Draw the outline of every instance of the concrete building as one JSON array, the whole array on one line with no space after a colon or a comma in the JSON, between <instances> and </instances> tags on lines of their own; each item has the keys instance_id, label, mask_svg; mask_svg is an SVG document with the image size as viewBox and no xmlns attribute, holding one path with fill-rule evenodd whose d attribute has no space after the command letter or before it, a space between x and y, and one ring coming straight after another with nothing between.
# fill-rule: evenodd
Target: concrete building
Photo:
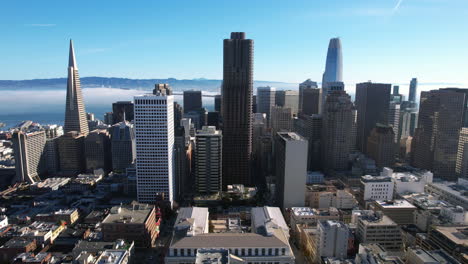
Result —
<instances>
[{"instance_id":1,"label":"concrete building","mask_svg":"<svg viewBox=\"0 0 468 264\"><path fill-rule=\"evenodd\" d=\"M136 158L135 133L133 124L126 122L121 122L112 126L110 130L111 138L111 145L112 167L114 171L123 171L133 165Z\"/></svg>"},{"instance_id":2,"label":"concrete building","mask_svg":"<svg viewBox=\"0 0 468 264\"><path fill-rule=\"evenodd\" d=\"M336 221L340 220L340 215L339 210L333 207L328 207L325 209L320 209L308 207L292 207L290 215L290 225L295 233L298 226L307 227L311 227L316 228L319 221Z\"/></svg>"},{"instance_id":3,"label":"concrete building","mask_svg":"<svg viewBox=\"0 0 468 264\"><path fill-rule=\"evenodd\" d=\"M101 224L102 230L103 240L110 242L120 239L124 239L128 241L134 241L136 247L154 247L159 234L160 216L158 209L151 205L147 204L132 203L131 205L125 206L118 206L112 207L109 214L104 219Z\"/></svg>"},{"instance_id":4,"label":"concrete building","mask_svg":"<svg viewBox=\"0 0 468 264\"><path fill-rule=\"evenodd\" d=\"M356 208L358 204L355 198L352 194L347 191L343 190L338 190L335 192L322 192L318 197L318 208L324 209L327 208L334 207L332 208L343 209L351 209Z\"/></svg>"},{"instance_id":5,"label":"concrete building","mask_svg":"<svg viewBox=\"0 0 468 264\"><path fill-rule=\"evenodd\" d=\"M112 104L113 124L114 124L127 121L130 122L134 120L134 106L133 102L129 101L119 101Z\"/></svg>"},{"instance_id":6,"label":"concrete building","mask_svg":"<svg viewBox=\"0 0 468 264\"><path fill-rule=\"evenodd\" d=\"M66 105L65 114L64 131L65 133L73 131L76 131L85 135L89 132L87 120L86 116L86 112L83 100L78 69L76 62L72 39L70 41L69 55L68 74L67 86Z\"/></svg>"},{"instance_id":7,"label":"concrete building","mask_svg":"<svg viewBox=\"0 0 468 264\"><path fill-rule=\"evenodd\" d=\"M183 92L183 105L184 113L187 113L191 111L197 111L202 108L202 92L200 91L191 90L187 90Z\"/></svg>"},{"instance_id":8,"label":"concrete building","mask_svg":"<svg viewBox=\"0 0 468 264\"><path fill-rule=\"evenodd\" d=\"M268 86L264 87L258 87L257 90L256 101L257 99L257 109L256 113L265 113L268 121L270 118L271 112L271 108L276 105L275 104L275 100L276 88Z\"/></svg>"},{"instance_id":9,"label":"concrete building","mask_svg":"<svg viewBox=\"0 0 468 264\"><path fill-rule=\"evenodd\" d=\"M394 184L391 177L383 175L381 176L373 176L367 175L361 177L361 188L363 191L363 201L374 200L393 200Z\"/></svg>"},{"instance_id":10,"label":"concrete building","mask_svg":"<svg viewBox=\"0 0 468 264\"><path fill-rule=\"evenodd\" d=\"M441 200L446 201L453 205L462 207L466 210L468 210L468 198L465 194L468 190L468 180L463 178L459 178L457 182L436 182L428 183L425 187L424 191L437 197Z\"/></svg>"},{"instance_id":11,"label":"concrete building","mask_svg":"<svg viewBox=\"0 0 468 264\"><path fill-rule=\"evenodd\" d=\"M196 142L194 159L195 157L195 165L194 169L195 175L195 186L198 193L208 194L211 193L216 193L222 190L222 132L211 126L206 126L201 130L197 131L195 143Z\"/></svg>"},{"instance_id":12,"label":"concrete building","mask_svg":"<svg viewBox=\"0 0 468 264\"><path fill-rule=\"evenodd\" d=\"M276 135L276 133L281 132L285 132L292 131L293 127L293 113L291 109L291 108L282 107L278 106L273 106L271 112L270 123L272 130L273 135Z\"/></svg>"},{"instance_id":13,"label":"concrete building","mask_svg":"<svg viewBox=\"0 0 468 264\"><path fill-rule=\"evenodd\" d=\"M456 168L456 173L458 177L468 178L468 127L465 127L461 128L460 133L457 153Z\"/></svg>"},{"instance_id":14,"label":"concrete building","mask_svg":"<svg viewBox=\"0 0 468 264\"><path fill-rule=\"evenodd\" d=\"M195 207L191 208L180 208L178 216L175 223L174 232L164 263L172 264L195 263L197 258L197 254L202 248L201 253L206 251L203 249L218 250L228 250L233 259L241 261L241 263L266 263L270 262L274 263L287 264L294 263L295 258L288 241L289 237L288 228L279 208L271 207L264 207L252 208L251 213L252 233L237 232L231 233L209 233L209 217L208 208Z\"/></svg>"},{"instance_id":15,"label":"concrete building","mask_svg":"<svg viewBox=\"0 0 468 264\"><path fill-rule=\"evenodd\" d=\"M45 131L27 132L17 131L13 133L12 143L13 141L13 148L15 155L15 162L16 174L14 182L24 182L33 183L40 180L41 175L46 172L46 148L45 150L46 142L46 135Z\"/></svg>"},{"instance_id":16,"label":"concrete building","mask_svg":"<svg viewBox=\"0 0 468 264\"><path fill-rule=\"evenodd\" d=\"M396 223L400 225L406 225L413 224L414 220L413 216L417 208L406 200L394 200L392 201L376 201L373 207L373 211L380 211L384 214L390 218Z\"/></svg>"},{"instance_id":17,"label":"concrete building","mask_svg":"<svg viewBox=\"0 0 468 264\"><path fill-rule=\"evenodd\" d=\"M355 104L357 111L357 146L360 151L366 153L367 140L373 128L379 123L386 125L388 124L388 117L390 97L391 84L387 84L367 82L365 83L360 83L356 85L356 95Z\"/></svg>"},{"instance_id":18,"label":"concrete building","mask_svg":"<svg viewBox=\"0 0 468 264\"><path fill-rule=\"evenodd\" d=\"M250 161L252 149L252 137L253 71L253 59L254 41L250 39L245 39L245 33L241 32L233 32L230 39L224 39L223 72L221 114L223 121L223 187L232 184L242 184L247 185L251 182L250 175Z\"/></svg>"},{"instance_id":19,"label":"concrete building","mask_svg":"<svg viewBox=\"0 0 468 264\"><path fill-rule=\"evenodd\" d=\"M464 235L468 231L467 226L463 225L461 226L437 226L431 229L430 229L428 237L429 244L431 245L431 249L441 249L445 251L456 259L462 263L468 263L468 247L466 246L468 242L468 238Z\"/></svg>"},{"instance_id":20,"label":"concrete building","mask_svg":"<svg viewBox=\"0 0 468 264\"><path fill-rule=\"evenodd\" d=\"M457 179L456 168L459 140L460 128L468 126L468 119L465 117L467 109L468 95L468 89L446 88L443 89L421 92L420 109L418 120L418 125L412 143L412 165L419 168L430 170L433 172L435 177L453 181Z\"/></svg>"},{"instance_id":21,"label":"concrete building","mask_svg":"<svg viewBox=\"0 0 468 264\"><path fill-rule=\"evenodd\" d=\"M402 250L402 245L401 232L399 226L387 216L377 213L374 214L358 216L357 221L357 227L356 236L360 243L375 243L380 245L388 251L398 251Z\"/></svg>"},{"instance_id":22,"label":"concrete building","mask_svg":"<svg viewBox=\"0 0 468 264\"><path fill-rule=\"evenodd\" d=\"M448 264L460 264L460 262L456 260L446 252L442 250L429 251L421 248L408 248L405 255L406 259L406 263L423 264L437 264L441 263Z\"/></svg>"},{"instance_id":23,"label":"concrete building","mask_svg":"<svg viewBox=\"0 0 468 264\"><path fill-rule=\"evenodd\" d=\"M398 142L399 139L398 134L399 136L400 116L400 104L395 102L390 102L389 114L388 121L388 125L391 126L394 132L395 137L394 138L395 143Z\"/></svg>"},{"instance_id":24,"label":"concrete building","mask_svg":"<svg viewBox=\"0 0 468 264\"><path fill-rule=\"evenodd\" d=\"M282 105L286 108L290 108L293 115L297 117L299 105L299 91L291 90L286 90L284 93L284 105Z\"/></svg>"},{"instance_id":25,"label":"concrete building","mask_svg":"<svg viewBox=\"0 0 468 264\"><path fill-rule=\"evenodd\" d=\"M62 174L66 175L75 176L85 170L84 144L85 134L80 134L76 131L72 131L65 134L58 139L58 147L60 166L60 170Z\"/></svg>"},{"instance_id":26,"label":"concrete building","mask_svg":"<svg viewBox=\"0 0 468 264\"><path fill-rule=\"evenodd\" d=\"M276 178L276 186L277 204L283 209L293 207L299 207L304 206L305 196L305 186L307 171L307 152L308 144L307 140L295 133L291 132L278 132L275 138L275 144Z\"/></svg>"},{"instance_id":27,"label":"concrete building","mask_svg":"<svg viewBox=\"0 0 468 264\"><path fill-rule=\"evenodd\" d=\"M98 169L102 169L106 172L110 171L112 167L111 142L110 135L107 130L94 130L89 133L84 140L84 151L86 163L86 171L92 171Z\"/></svg>"},{"instance_id":28,"label":"concrete building","mask_svg":"<svg viewBox=\"0 0 468 264\"><path fill-rule=\"evenodd\" d=\"M299 113L305 115L320 114L321 89L318 88L317 82L312 81L308 79L299 85Z\"/></svg>"},{"instance_id":29,"label":"concrete building","mask_svg":"<svg viewBox=\"0 0 468 264\"><path fill-rule=\"evenodd\" d=\"M173 154L174 148L173 104L174 100L173 95L167 95L167 91L163 89L155 95L149 95L135 96L135 127L136 149L136 164L137 180L138 202L153 203L158 201L158 196L163 196L163 200L173 203L175 194Z\"/></svg>"},{"instance_id":30,"label":"concrete building","mask_svg":"<svg viewBox=\"0 0 468 264\"><path fill-rule=\"evenodd\" d=\"M426 184L432 183L433 179L433 175L431 172L422 170L421 171L405 172L393 172L393 170L389 168L385 167L383 170L382 175L386 176L391 177L394 184L394 190L395 194L401 195L411 193L420 193L424 192L424 188Z\"/></svg>"},{"instance_id":31,"label":"concrete building","mask_svg":"<svg viewBox=\"0 0 468 264\"><path fill-rule=\"evenodd\" d=\"M350 231L347 226L343 223L338 221L327 220L325 221L319 221L317 225L317 247L318 257L328 257L347 258L348 238ZM321 261L318 258L317 261Z\"/></svg>"},{"instance_id":32,"label":"concrete building","mask_svg":"<svg viewBox=\"0 0 468 264\"><path fill-rule=\"evenodd\" d=\"M302 136L307 139L309 144L308 149L308 170L318 170L322 169L322 119L323 121L322 115L315 114L310 116L302 115L294 119L294 131Z\"/></svg>"},{"instance_id":33,"label":"concrete building","mask_svg":"<svg viewBox=\"0 0 468 264\"><path fill-rule=\"evenodd\" d=\"M371 158L376 161L376 166L381 168L384 167L390 167L394 165L396 152L395 135L392 127L390 126L380 124L376 124L376 125L372 130L367 140L367 155Z\"/></svg>"},{"instance_id":34,"label":"concrete building","mask_svg":"<svg viewBox=\"0 0 468 264\"><path fill-rule=\"evenodd\" d=\"M323 143L322 150L323 153L322 160L325 170L333 170L340 171L347 170L349 166L350 153L354 149L355 141L353 137L355 134L349 131L355 130L356 115L356 111L349 95L342 91L332 91L326 98L326 104L323 109L322 142Z\"/></svg>"},{"instance_id":35,"label":"concrete building","mask_svg":"<svg viewBox=\"0 0 468 264\"><path fill-rule=\"evenodd\" d=\"M388 264L404 264L400 257L395 256L399 254L395 252L388 252L385 248L378 244L374 243L360 243L359 246L358 253L355 258L353 264L367 264L371 263Z\"/></svg>"},{"instance_id":36,"label":"concrete building","mask_svg":"<svg viewBox=\"0 0 468 264\"><path fill-rule=\"evenodd\" d=\"M54 137L56 138L49 138L46 140L45 149L46 156L45 160L46 160L45 164L46 166L47 172L49 175L53 175L59 172L59 162L58 145L58 141L59 137Z\"/></svg>"}]
</instances>

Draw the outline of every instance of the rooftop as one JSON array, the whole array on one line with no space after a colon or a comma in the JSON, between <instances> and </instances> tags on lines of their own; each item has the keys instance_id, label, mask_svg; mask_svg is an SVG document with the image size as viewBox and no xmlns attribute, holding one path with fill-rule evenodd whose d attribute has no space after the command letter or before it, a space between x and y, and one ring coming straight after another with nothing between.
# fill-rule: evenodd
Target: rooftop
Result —
<instances>
[{"instance_id":1,"label":"rooftop","mask_svg":"<svg viewBox=\"0 0 468 264\"><path fill-rule=\"evenodd\" d=\"M434 230L442 234L450 240L455 243L461 245L468 246L468 227L466 226L450 226L452 227L437 226Z\"/></svg>"},{"instance_id":2,"label":"rooftop","mask_svg":"<svg viewBox=\"0 0 468 264\"><path fill-rule=\"evenodd\" d=\"M378 176L364 175L366 176L362 176L361 179L362 182L391 182L391 179L393 178L386 176Z\"/></svg>"},{"instance_id":3,"label":"rooftop","mask_svg":"<svg viewBox=\"0 0 468 264\"><path fill-rule=\"evenodd\" d=\"M416 207L412 204L406 200L405 200L401 199L403 200L384 201L377 201L377 202L382 208L387 209L393 209L397 208L404 209L402 208L411 209L415 209Z\"/></svg>"},{"instance_id":4,"label":"rooftop","mask_svg":"<svg viewBox=\"0 0 468 264\"><path fill-rule=\"evenodd\" d=\"M275 236L265 236L253 233L209 233L207 234L202 234L195 236L188 236L172 242L171 248L231 248L240 247L249 248L288 247L287 238L285 242Z\"/></svg>"},{"instance_id":5,"label":"rooftop","mask_svg":"<svg viewBox=\"0 0 468 264\"><path fill-rule=\"evenodd\" d=\"M99 258L95 263L96 264L105 264L122 263L127 254L127 250L122 250L116 249L114 250L106 250L101 254Z\"/></svg>"},{"instance_id":6,"label":"rooftop","mask_svg":"<svg viewBox=\"0 0 468 264\"><path fill-rule=\"evenodd\" d=\"M298 134L294 132L278 132L278 135L286 141L304 141L307 140Z\"/></svg>"},{"instance_id":7,"label":"rooftop","mask_svg":"<svg viewBox=\"0 0 468 264\"><path fill-rule=\"evenodd\" d=\"M103 220L102 224L117 223L123 223L142 224L146 222L146 220L154 208L155 207L147 204L140 204L136 203L128 206L116 206L112 208L108 216Z\"/></svg>"}]
</instances>

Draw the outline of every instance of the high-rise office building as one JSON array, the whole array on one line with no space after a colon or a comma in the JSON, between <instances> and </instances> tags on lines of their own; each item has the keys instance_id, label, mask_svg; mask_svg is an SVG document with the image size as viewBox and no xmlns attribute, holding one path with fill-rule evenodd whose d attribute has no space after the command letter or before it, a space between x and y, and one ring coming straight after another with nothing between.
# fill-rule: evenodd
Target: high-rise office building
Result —
<instances>
[{"instance_id":1,"label":"high-rise office building","mask_svg":"<svg viewBox=\"0 0 468 264\"><path fill-rule=\"evenodd\" d=\"M393 129L395 137L393 141L398 142L399 138L398 136L400 123L400 104L395 102L390 102L388 121L388 125L390 125Z\"/></svg>"},{"instance_id":2,"label":"high-rise office building","mask_svg":"<svg viewBox=\"0 0 468 264\"><path fill-rule=\"evenodd\" d=\"M252 148L252 104L253 82L253 58L254 42L250 39L245 39L245 33L241 32L233 32L230 39L224 39L223 70L223 74L221 114L223 121L223 186L236 183L248 185L251 182L249 166Z\"/></svg>"},{"instance_id":3,"label":"high-rise office building","mask_svg":"<svg viewBox=\"0 0 468 264\"><path fill-rule=\"evenodd\" d=\"M329 83L336 82L343 82L342 72L343 64L342 49L341 40L338 38L332 38L329 43L326 60L326 64L325 69L322 80L322 110L324 107L323 105L326 101L326 97L329 93Z\"/></svg>"},{"instance_id":4,"label":"high-rise office building","mask_svg":"<svg viewBox=\"0 0 468 264\"><path fill-rule=\"evenodd\" d=\"M468 177L468 129L467 127L463 127L460 131L459 141L458 146L457 154L456 169L457 176L460 177L467 179Z\"/></svg>"},{"instance_id":5,"label":"high-rise office building","mask_svg":"<svg viewBox=\"0 0 468 264\"><path fill-rule=\"evenodd\" d=\"M214 110L218 112L221 112L221 95L215 95L214 100Z\"/></svg>"},{"instance_id":6,"label":"high-rise office building","mask_svg":"<svg viewBox=\"0 0 468 264\"><path fill-rule=\"evenodd\" d=\"M388 124L388 117L390 97L391 84L387 84L367 82L365 83L360 83L356 85L356 95L355 104L357 111L357 146L360 151L366 153L367 138L369 137L371 131L377 123Z\"/></svg>"},{"instance_id":7,"label":"high-rise office building","mask_svg":"<svg viewBox=\"0 0 468 264\"><path fill-rule=\"evenodd\" d=\"M317 254L318 259L316 259L317 263L321 262L321 257L333 257L343 259L347 257L348 241L350 231L346 224L338 221L330 220L320 220L317 224Z\"/></svg>"},{"instance_id":8,"label":"high-rise office building","mask_svg":"<svg viewBox=\"0 0 468 264\"><path fill-rule=\"evenodd\" d=\"M85 135L76 131L72 131L66 133L58 139L59 165L61 174L68 176L75 176L80 173L84 172L85 168L84 144Z\"/></svg>"},{"instance_id":9,"label":"high-rise office building","mask_svg":"<svg viewBox=\"0 0 468 264\"><path fill-rule=\"evenodd\" d=\"M113 122L113 113L111 112L106 112L104 115L104 120L103 120L106 125L111 125L115 124Z\"/></svg>"},{"instance_id":10,"label":"high-rise office building","mask_svg":"<svg viewBox=\"0 0 468 264\"><path fill-rule=\"evenodd\" d=\"M161 197L172 204L174 201L174 166L173 162L174 140L174 125L173 120L174 108L174 100L173 95L169 95L168 90L163 87L151 95L135 96L134 100L135 106L135 121L136 157L137 195L139 202L152 203L158 202Z\"/></svg>"},{"instance_id":11,"label":"high-rise office building","mask_svg":"<svg viewBox=\"0 0 468 264\"><path fill-rule=\"evenodd\" d=\"M264 87L258 87L257 90L257 97L256 95L257 103L257 112L255 113L265 113L267 118L267 120L269 120L271 113L271 109L275 104L275 99L276 89L273 87L268 86Z\"/></svg>"},{"instance_id":12,"label":"high-rise office building","mask_svg":"<svg viewBox=\"0 0 468 264\"><path fill-rule=\"evenodd\" d=\"M292 109L291 110L293 115L296 116L298 115L299 103L299 91L293 90L286 90L284 94L284 102L283 107Z\"/></svg>"},{"instance_id":13,"label":"high-rise office building","mask_svg":"<svg viewBox=\"0 0 468 264\"><path fill-rule=\"evenodd\" d=\"M179 104L176 102L174 102L174 128L176 128L180 126L180 122L183 117L183 107Z\"/></svg>"},{"instance_id":14,"label":"high-rise office building","mask_svg":"<svg viewBox=\"0 0 468 264\"><path fill-rule=\"evenodd\" d=\"M202 109L202 92L200 91L192 90L188 90L183 92L183 103L184 113L187 113L191 111L198 111L201 107Z\"/></svg>"},{"instance_id":15,"label":"high-rise office building","mask_svg":"<svg viewBox=\"0 0 468 264\"><path fill-rule=\"evenodd\" d=\"M409 94L408 100L411 102L416 102L417 83L417 78L412 78L412 79L410 83Z\"/></svg>"},{"instance_id":16,"label":"high-rise office building","mask_svg":"<svg viewBox=\"0 0 468 264\"><path fill-rule=\"evenodd\" d=\"M186 133L185 128L181 125L175 129L175 141L174 145L175 149L174 151L175 159L174 158L175 164L174 168L175 176L175 182L176 196L183 200L186 197L190 197L196 190L192 187L194 187L194 180L192 176L192 156L194 141L189 134L186 138Z\"/></svg>"},{"instance_id":17,"label":"high-rise office building","mask_svg":"<svg viewBox=\"0 0 468 264\"><path fill-rule=\"evenodd\" d=\"M332 91L327 97L326 105L323 114L322 137L323 164L325 170L333 170L340 171L348 169L349 156L354 147L355 140L352 137L356 134L349 132L355 128L356 116L356 109L351 101L351 97L344 91Z\"/></svg>"},{"instance_id":18,"label":"high-rise office building","mask_svg":"<svg viewBox=\"0 0 468 264\"><path fill-rule=\"evenodd\" d=\"M129 101L119 101L112 104L113 122L113 124L120 123L118 122L123 122L125 117L125 121L127 121L131 122L134 118L134 107L133 102Z\"/></svg>"},{"instance_id":19,"label":"high-rise office building","mask_svg":"<svg viewBox=\"0 0 468 264\"><path fill-rule=\"evenodd\" d=\"M315 114L310 116L306 115L303 115L298 118L294 119L294 131L308 140L308 171L318 170L322 170L322 154L321 150L322 146L322 115Z\"/></svg>"},{"instance_id":20,"label":"high-rise office building","mask_svg":"<svg viewBox=\"0 0 468 264\"><path fill-rule=\"evenodd\" d=\"M110 171L111 167L112 158L111 153L111 144L110 135L108 131L104 129L96 129L88 134L84 140L84 151L86 163L86 169L89 173L97 169L102 169L106 172Z\"/></svg>"},{"instance_id":21,"label":"high-rise office building","mask_svg":"<svg viewBox=\"0 0 468 264\"><path fill-rule=\"evenodd\" d=\"M213 112L208 112L207 115L206 125L209 126L215 126L217 130L218 129L220 128L221 117L219 112L215 111Z\"/></svg>"},{"instance_id":22,"label":"high-rise office building","mask_svg":"<svg viewBox=\"0 0 468 264\"><path fill-rule=\"evenodd\" d=\"M123 121L112 126L110 130L111 138L111 146L112 166L114 171L119 171L124 172L128 168L132 166L135 160L136 156L135 141L135 137L133 124Z\"/></svg>"},{"instance_id":23,"label":"high-rise office building","mask_svg":"<svg viewBox=\"0 0 468 264\"><path fill-rule=\"evenodd\" d=\"M293 114L291 108L276 106L272 107L272 108L270 120L271 129L272 129L273 136L275 136L277 132L285 132L292 131L293 127Z\"/></svg>"},{"instance_id":24,"label":"high-rise office building","mask_svg":"<svg viewBox=\"0 0 468 264\"><path fill-rule=\"evenodd\" d=\"M425 92L421 92L420 109L418 119L418 123L412 143L412 150L413 166L433 171L434 177L449 180L456 180L456 166L460 129L468 125L467 114L468 89L446 88Z\"/></svg>"},{"instance_id":25,"label":"high-rise office building","mask_svg":"<svg viewBox=\"0 0 468 264\"><path fill-rule=\"evenodd\" d=\"M396 145L394 140L395 136L393 128L389 126L381 124L377 124L372 130L367 142L367 154L370 158L374 159L377 166L381 168L385 167L389 167L393 166L395 161L395 157Z\"/></svg>"},{"instance_id":26,"label":"high-rise office building","mask_svg":"<svg viewBox=\"0 0 468 264\"><path fill-rule=\"evenodd\" d=\"M257 97L258 96L254 95L252 97L252 113L257 113Z\"/></svg>"},{"instance_id":27,"label":"high-rise office building","mask_svg":"<svg viewBox=\"0 0 468 264\"><path fill-rule=\"evenodd\" d=\"M284 106L285 100L285 92L287 91L283 90L277 90L275 93L275 105L278 106Z\"/></svg>"},{"instance_id":28,"label":"high-rise office building","mask_svg":"<svg viewBox=\"0 0 468 264\"><path fill-rule=\"evenodd\" d=\"M16 175L15 182L24 182L33 183L40 180L40 176L45 172L46 168L45 164L46 158L45 146L46 144L46 135L45 131L28 132L16 131L13 135L12 139L15 158Z\"/></svg>"},{"instance_id":29,"label":"high-rise office building","mask_svg":"<svg viewBox=\"0 0 468 264\"><path fill-rule=\"evenodd\" d=\"M58 141L59 137L55 137L53 138L47 138L45 147L46 157L46 166L47 172L49 175L53 175L59 172L59 160L58 145Z\"/></svg>"},{"instance_id":30,"label":"high-rise office building","mask_svg":"<svg viewBox=\"0 0 468 264\"><path fill-rule=\"evenodd\" d=\"M299 112L303 115L308 115L319 114L321 111L321 89L317 88L316 82L310 82L309 83L310 79L300 84L299 91Z\"/></svg>"},{"instance_id":31,"label":"high-rise office building","mask_svg":"<svg viewBox=\"0 0 468 264\"><path fill-rule=\"evenodd\" d=\"M307 140L296 133L292 132L280 132L275 135L275 161L276 167L275 171L276 181L276 202L282 209L294 207L303 207L305 202L305 195L307 168L307 156L308 144Z\"/></svg>"},{"instance_id":32,"label":"high-rise office building","mask_svg":"<svg viewBox=\"0 0 468 264\"><path fill-rule=\"evenodd\" d=\"M69 58L68 73L67 90L66 101L65 120L64 125L64 132L76 131L85 135L89 132L85 108L83 101L79 75L78 72L72 40L70 40Z\"/></svg>"},{"instance_id":33,"label":"high-rise office building","mask_svg":"<svg viewBox=\"0 0 468 264\"><path fill-rule=\"evenodd\" d=\"M90 121L95 121L95 115L92 113L87 113L87 120Z\"/></svg>"},{"instance_id":34,"label":"high-rise office building","mask_svg":"<svg viewBox=\"0 0 468 264\"><path fill-rule=\"evenodd\" d=\"M221 131L212 126L204 126L201 130L197 131L195 143L196 142L194 159L195 157L195 165L194 169L195 175L195 186L198 193L207 194L216 193L222 190L222 135Z\"/></svg>"},{"instance_id":35,"label":"high-rise office building","mask_svg":"<svg viewBox=\"0 0 468 264\"><path fill-rule=\"evenodd\" d=\"M161 94L166 95L173 95L173 93L172 89L170 85L166 83L157 83L156 82L155 87L153 90L153 95Z\"/></svg>"},{"instance_id":36,"label":"high-rise office building","mask_svg":"<svg viewBox=\"0 0 468 264\"><path fill-rule=\"evenodd\" d=\"M398 137L398 141L404 138L411 137L409 136L413 137L415 129L416 129L418 117L418 109L416 108L401 108L402 104L400 107L400 117L399 126Z\"/></svg>"}]
</instances>

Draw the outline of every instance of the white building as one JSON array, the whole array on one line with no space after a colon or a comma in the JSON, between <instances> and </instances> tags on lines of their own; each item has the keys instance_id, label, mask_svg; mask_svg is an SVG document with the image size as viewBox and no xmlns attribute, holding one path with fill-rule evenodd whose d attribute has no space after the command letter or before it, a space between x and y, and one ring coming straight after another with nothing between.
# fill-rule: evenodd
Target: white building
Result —
<instances>
[{"instance_id":1,"label":"white building","mask_svg":"<svg viewBox=\"0 0 468 264\"><path fill-rule=\"evenodd\" d=\"M374 200L393 200L394 184L392 181L392 178L388 176L373 176L367 175L361 177L361 184L363 192L363 201Z\"/></svg>"},{"instance_id":2,"label":"white building","mask_svg":"<svg viewBox=\"0 0 468 264\"><path fill-rule=\"evenodd\" d=\"M448 202L453 205L463 207L466 211L468 208L468 198L465 194L468 190L468 179L459 178L457 182L436 182L425 185L425 192L426 192L435 196L439 199Z\"/></svg>"},{"instance_id":3,"label":"white building","mask_svg":"<svg viewBox=\"0 0 468 264\"><path fill-rule=\"evenodd\" d=\"M393 172L393 170L389 168L385 167L383 170L382 175L391 177L394 184L394 191L396 194L413 193L420 193L424 192L424 188L427 183L432 183L433 179L433 173L428 171L414 172Z\"/></svg>"},{"instance_id":4,"label":"white building","mask_svg":"<svg viewBox=\"0 0 468 264\"><path fill-rule=\"evenodd\" d=\"M326 208L333 207L339 209L352 209L358 205L357 201L356 200L352 194L344 190L338 190L335 192L326 192L319 194L319 208Z\"/></svg>"},{"instance_id":5,"label":"white building","mask_svg":"<svg viewBox=\"0 0 468 264\"><path fill-rule=\"evenodd\" d=\"M174 200L173 154L174 148L174 129L173 112L174 100L174 96L159 92L155 95L149 95L135 96L134 114L136 146L136 163L137 193L138 201L144 203L153 203L158 200L158 196L163 195L164 200L168 201L172 204Z\"/></svg>"},{"instance_id":6,"label":"white building","mask_svg":"<svg viewBox=\"0 0 468 264\"><path fill-rule=\"evenodd\" d=\"M281 208L299 207L303 207L305 203L305 194L306 184L308 149L308 141L296 133L290 132L278 132L276 138L275 144L276 166L276 192L277 202Z\"/></svg>"},{"instance_id":7,"label":"white building","mask_svg":"<svg viewBox=\"0 0 468 264\"><path fill-rule=\"evenodd\" d=\"M4 215L0 215L0 229L6 227L8 224L8 217Z\"/></svg>"},{"instance_id":8,"label":"white building","mask_svg":"<svg viewBox=\"0 0 468 264\"><path fill-rule=\"evenodd\" d=\"M268 121L269 120L271 111L271 109L275 104L275 100L276 88L268 86L264 87L258 87L257 90L257 94L256 98L257 102L257 113L265 113L267 117Z\"/></svg>"},{"instance_id":9,"label":"white building","mask_svg":"<svg viewBox=\"0 0 468 264\"><path fill-rule=\"evenodd\" d=\"M333 257L346 258L347 254L348 244L349 230L347 226L342 222L336 221L326 220L328 221L319 221L317 227L317 257Z\"/></svg>"},{"instance_id":10,"label":"white building","mask_svg":"<svg viewBox=\"0 0 468 264\"><path fill-rule=\"evenodd\" d=\"M209 233L209 213L207 208L181 208L175 224L174 233L169 248L168 253L165 258L165 263L172 264L177 264L196 263L197 259L202 259L199 253L206 252L207 249L212 252L219 251L228 251L230 257L240 261L235 263L265 263L292 264L296 261L293 252L289 244L289 231L279 208L273 207L258 207L251 210L252 233L246 233L242 231L227 233Z\"/></svg>"}]
</instances>

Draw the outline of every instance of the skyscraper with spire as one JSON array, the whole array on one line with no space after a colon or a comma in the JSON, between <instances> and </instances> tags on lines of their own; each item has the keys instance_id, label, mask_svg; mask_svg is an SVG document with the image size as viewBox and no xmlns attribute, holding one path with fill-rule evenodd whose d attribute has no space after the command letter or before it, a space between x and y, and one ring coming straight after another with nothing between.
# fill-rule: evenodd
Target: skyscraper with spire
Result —
<instances>
[{"instance_id":1,"label":"skyscraper with spire","mask_svg":"<svg viewBox=\"0 0 468 264\"><path fill-rule=\"evenodd\" d=\"M341 40L338 38L332 38L329 43L326 61L325 71L323 75L322 82L322 111L325 107L326 97L330 91L330 83L342 82L342 70L343 66L342 49Z\"/></svg>"},{"instance_id":2,"label":"skyscraper with spire","mask_svg":"<svg viewBox=\"0 0 468 264\"><path fill-rule=\"evenodd\" d=\"M66 104L65 116L64 131L65 133L73 131L86 135L89 133L88 122L87 124L86 113L83 101L82 94L79 77L72 40L70 40L69 58L67 87Z\"/></svg>"}]
</instances>

